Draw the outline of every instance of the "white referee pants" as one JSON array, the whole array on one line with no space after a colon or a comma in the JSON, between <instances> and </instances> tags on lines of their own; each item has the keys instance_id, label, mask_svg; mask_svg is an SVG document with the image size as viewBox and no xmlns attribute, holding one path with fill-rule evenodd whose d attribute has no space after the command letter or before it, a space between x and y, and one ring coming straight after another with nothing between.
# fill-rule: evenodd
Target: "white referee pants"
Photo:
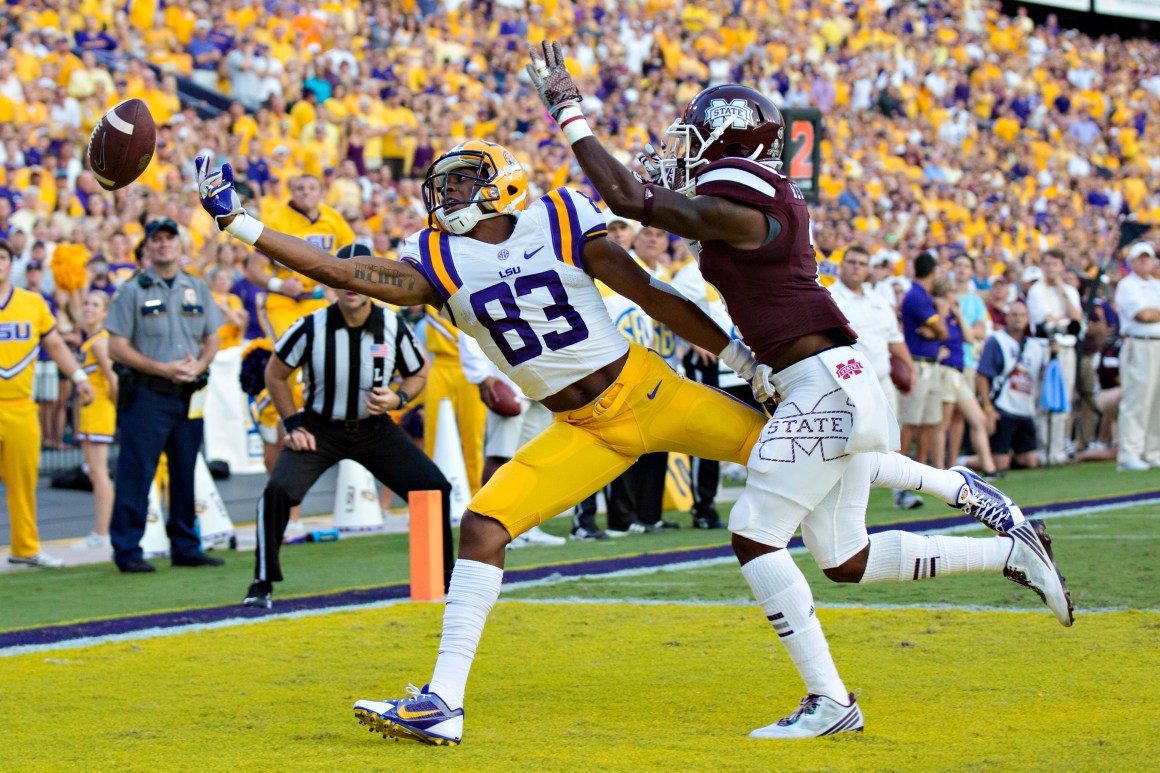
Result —
<instances>
[{"instance_id":1,"label":"white referee pants","mask_svg":"<svg viewBox=\"0 0 1160 773\"><path fill-rule=\"evenodd\" d=\"M1125 337L1120 356L1120 373L1123 396L1120 405L1118 450L1117 459L1120 463L1143 460L1153 464L1160 464L1160 340L1153 340Z\"/></svg>"}]
</instances>

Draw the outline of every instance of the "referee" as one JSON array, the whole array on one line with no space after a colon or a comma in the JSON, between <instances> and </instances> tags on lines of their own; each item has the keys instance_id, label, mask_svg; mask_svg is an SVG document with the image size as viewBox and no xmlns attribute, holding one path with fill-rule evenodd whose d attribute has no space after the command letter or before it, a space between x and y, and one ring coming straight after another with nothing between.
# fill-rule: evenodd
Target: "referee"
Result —
<instances>
[{"instance_id":1,"label":"referee","mask_svg":"<svg viewBox=\"0 0 1160 773\"><path fill-rule=\"evenodd\" d=\"M284 580L278 554L291 510L324 472L343 459L352 459L367 468L383 484L402 495L417 490L441 491L445 580L450 577L453 561L450 513L450 484L438 468L388 416L386 412L400 409L425 386L427 365L412 330L395 314L355 292L339 291L336 303L296 320L277 342L265 372L267 390L286 430L282 448L258 506L257 543L255 576L243 602L246 606L271 608L272 583ZM305 411L296 412L289 378L301 367L305 384ZM370 250L361 243L342 247L336 255L344 259L372 256ZM389 388L395 370L403 378L396 392Z\"/></svg>"}]
</instances>

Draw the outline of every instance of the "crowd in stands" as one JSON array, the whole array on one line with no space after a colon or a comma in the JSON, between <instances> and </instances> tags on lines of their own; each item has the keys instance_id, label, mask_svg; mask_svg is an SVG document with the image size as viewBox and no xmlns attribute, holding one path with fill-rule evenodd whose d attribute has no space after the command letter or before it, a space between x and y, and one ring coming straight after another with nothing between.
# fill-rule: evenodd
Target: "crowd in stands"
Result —
<instances>
[{"instance_id":1,"label":"crowd in stands","mask_svg":"<svg viewBox=\"0 0 1160 773\"><path fill-rule=\"evenodd\" d=\"M871 257L872 277L898 310L920 254L930 253L945 270L965 272L947 295L978 295L989 311L973 350L976 359L1015 301L1049 268L1086 300L1095 289L1113 314L1116 284L1130 271L1125 251L1115 252L1122 217L1160 224L1160 45L1144 39L1092 38L1053 21L1037 25L1024 12L1010 18L987 0L931 0L927 3L771 0L463 2L430 0L258 2L254 0L13 0L0 13L0 234L16 251L14 282L53 297L60 330L78 350L82 342L81 305L90 287L111 292L133 274L144 222L164 216L179 224L188 271L208 279L233 330L225 346L260 336L261 291L245 280L246 248L221 236L198 204L192 159L206 148L234 164L249 208L260 213L286 201L291 179L306 173L322 180L325 199L379 255L390 255L404 237L427 224L420 182L434 156L471 136L509 147L527 170L533 196L565 184L591 191L523 73L528 40L560 39L585 94L588 119L627 161L648 142L658 142L685 101L709 84L736 81L753 85L782 106L817 106L825 116L819 203L812 207L821 282L833 284L846 251L856 245ZM113 194L102 190L84 164L85 143L96 121L113 105L131 96L145 100L159 128L156 155L138 182ZM1087 392L1074 402L1089 410L1076 429L1065 418L1056 463L1116 438L1095 403L1098 386L1081 378ZM1086 302L1075 361L1094 372L1116 332L1092 318ZM208 118L180 100L179 78L231 99L230 108Z\"/></svg>"}]
</instances>

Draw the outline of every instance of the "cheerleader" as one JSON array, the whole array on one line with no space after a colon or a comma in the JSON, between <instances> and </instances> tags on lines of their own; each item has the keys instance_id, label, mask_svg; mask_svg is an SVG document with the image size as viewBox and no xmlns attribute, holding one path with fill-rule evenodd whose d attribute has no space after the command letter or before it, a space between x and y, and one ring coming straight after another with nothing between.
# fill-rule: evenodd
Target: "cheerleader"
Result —
<instances>
[{"instance_id":1,"label":"cheerleader","mask_svg":"<svg viewBox=\"0 0 1160 773\"><path fill-rule=\"evenodd\" d=\"M75 544L76 548L110 548L109 527L114 496L113 488L109 473L108 449L114 441L118 381L108 351L108 333L104 328L110 302L108 294L100 291L90 291L85 299L81 315L85 339L81 347L82 367L89 377L94 393L93 402L79 409L77 438L80 442L93 488L95 511L94 531L86 538Z\"/></svg>"}]
</instances>

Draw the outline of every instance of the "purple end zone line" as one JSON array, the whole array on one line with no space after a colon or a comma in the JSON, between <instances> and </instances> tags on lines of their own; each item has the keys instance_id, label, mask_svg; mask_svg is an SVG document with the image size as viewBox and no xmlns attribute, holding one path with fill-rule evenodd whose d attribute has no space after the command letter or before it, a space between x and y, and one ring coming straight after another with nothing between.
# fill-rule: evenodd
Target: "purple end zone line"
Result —
<instances>
[{"instance_id":1,"label":"purple end zone line","mask_svg":"<svg viewBox=\"0 0 1160 773\"><path fill-rule=\"evenodd\" d=\"M213 623L225 620L267 617L307 610L316 610L409 598L409 584L395 584L342 592L278 600L276 611L243 607L239 604L181 611L128 616L73 624L47 626L0 632L0 649L19 646L51 644L77 639L122 634L149 629ZM733 553L729 546L710 547L667 551L510 570L505 570L504 583L514 583L538 580L553 576L571 577L603 574L630 569L662 567L676 563L729 557ZM1044 515L1073 508L1126 505L1160 498L1160 491L1147 491L1133 494L1049 504L1025 509L1026 516ZM974 523L970 517L958 514L936 518L879 525L867 529L871 534L906 526L909 530L924 531ZM788 547L801 547L801 539L795 537Z\"/></svg>"}]
</instances>

